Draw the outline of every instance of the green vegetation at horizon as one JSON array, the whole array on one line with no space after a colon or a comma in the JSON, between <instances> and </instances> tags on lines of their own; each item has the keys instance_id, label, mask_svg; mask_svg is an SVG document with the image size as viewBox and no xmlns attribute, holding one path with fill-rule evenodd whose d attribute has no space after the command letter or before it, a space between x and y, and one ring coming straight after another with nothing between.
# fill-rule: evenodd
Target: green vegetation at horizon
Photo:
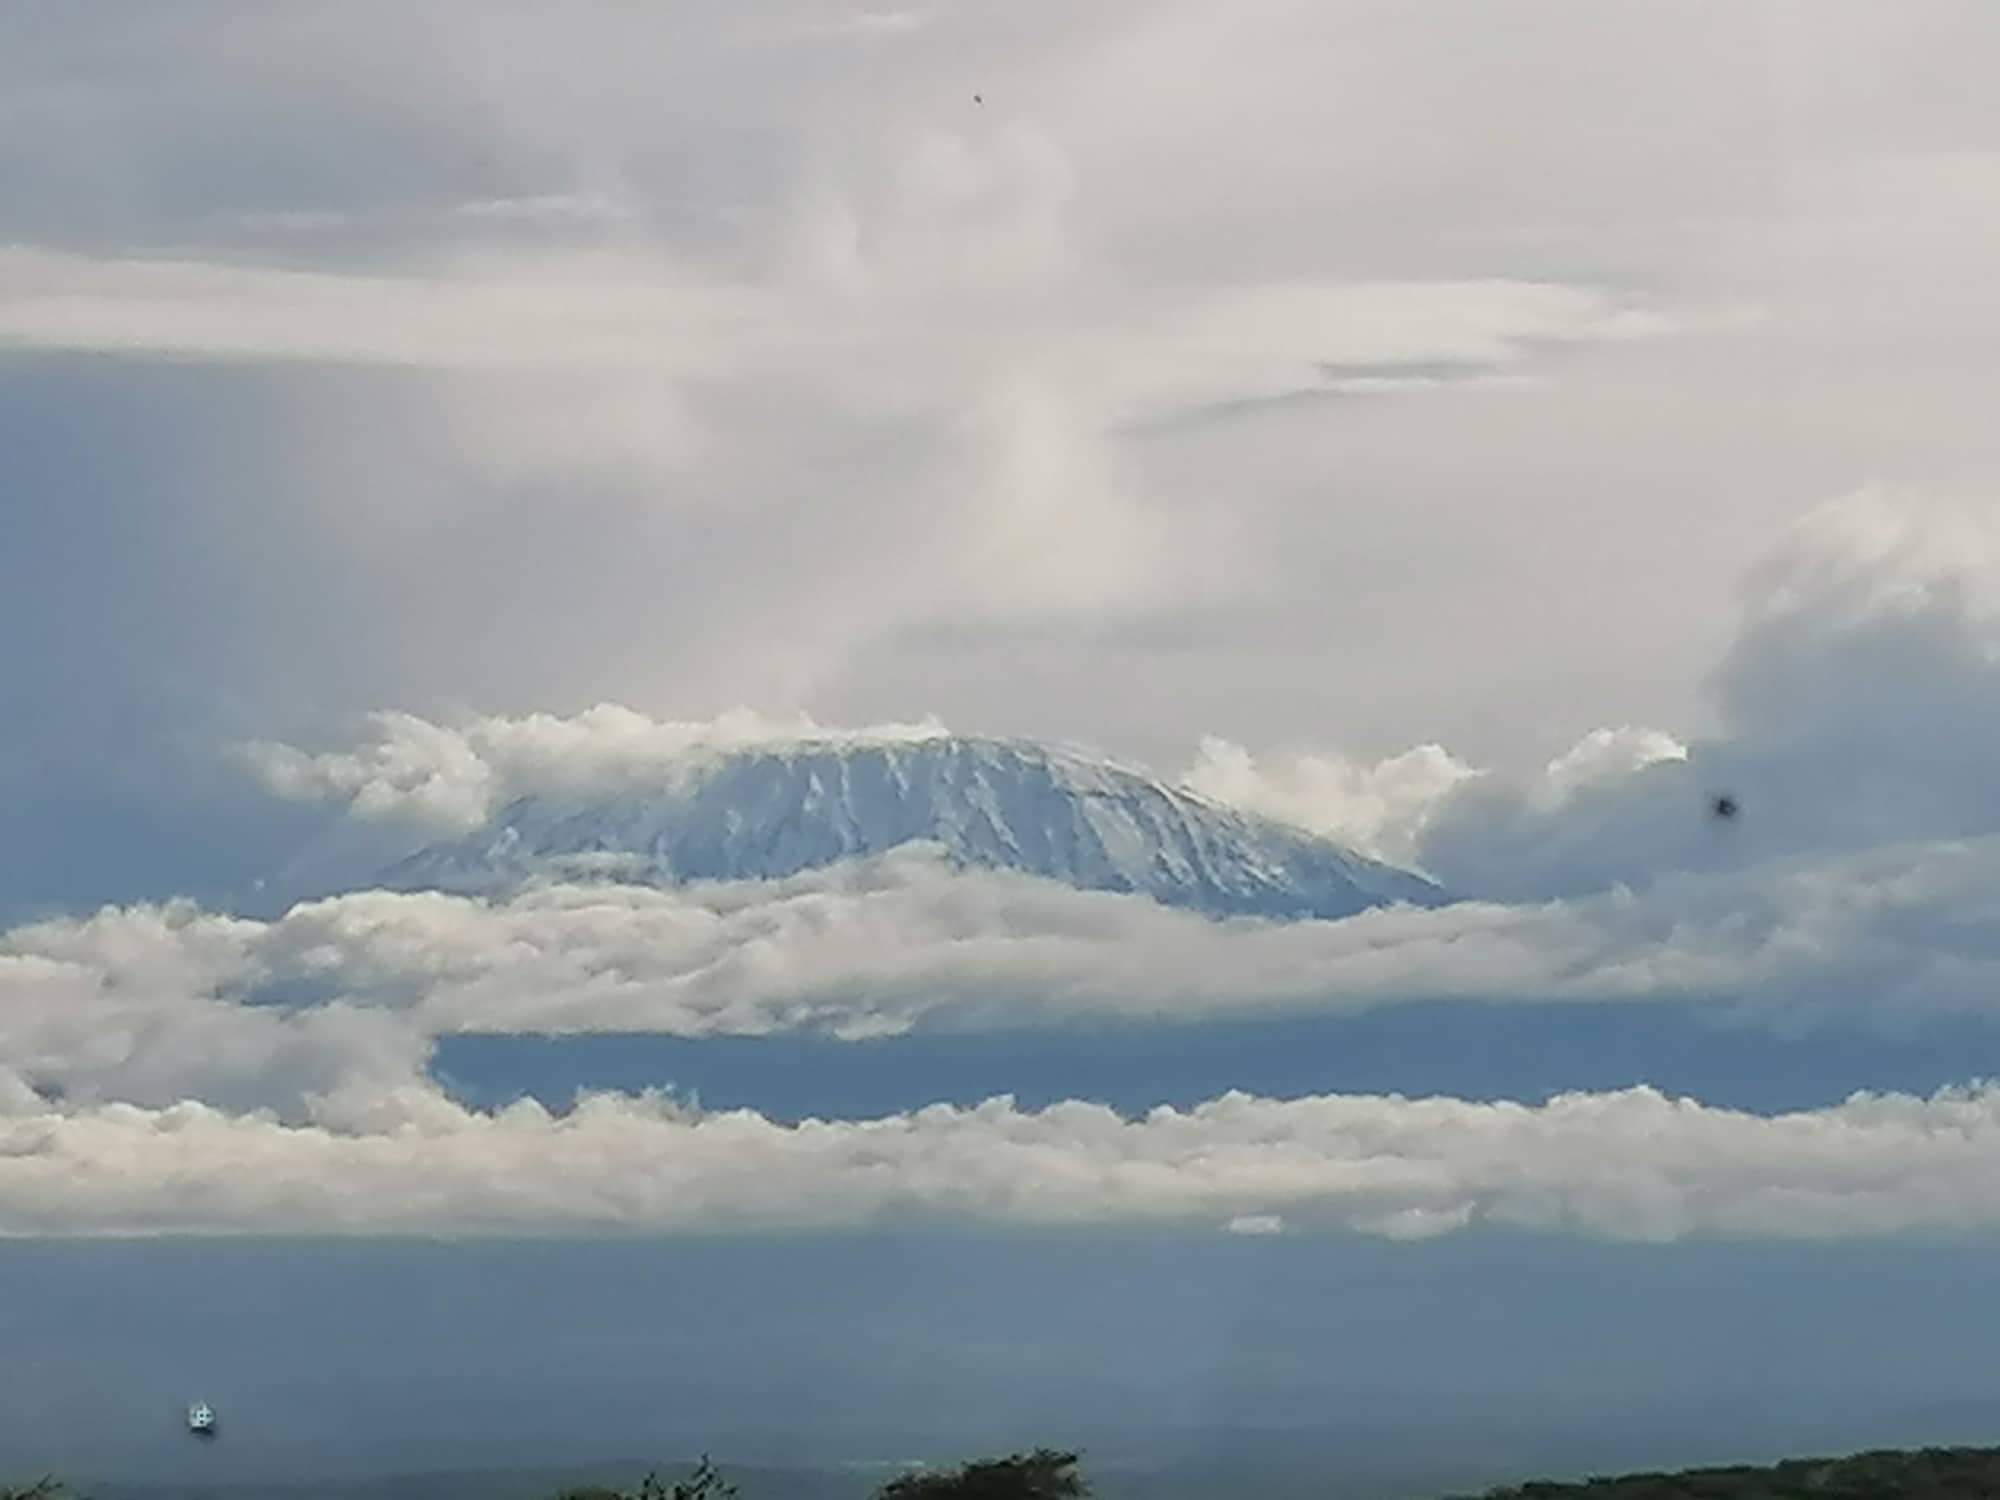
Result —
<instances>
[{"instance_id":1,"label":"green vegetation at horizon","mask_svg":"<svg viewBox=\"0 0 2000 1500\"><path fill-rule=\"evenodd\" d=\"M2000 1449L1935 1448L1873 1451L1842 1458L1800 1458L1765 1467L1737 1466L1597 1477L1574 1483L1539 1481L1487 1491L1482 1500L1989 1500L2000 1495Z\"/></svg>"},{"instance_id":2,"label":"green vegetation at horizon","mask_svg":"<svg viewBox=\"0 0 2000 1500\"><path fill-rule=\"evenodd\" d=\"M1478 1497L1459 1495L1452 1500L1993 1500L2000 1495L2000 1447L1872 1451L1839 1458L1797 1458L1766 1466L1733 1466L1605 1476L1567 1482L1540 1480L1488 1489ZM1093 1492L1077 1469L1077 1453L1041 1449L939 1469L919 1469L897 1476L875 1489L874 1500L1085 1500ZM739 1489L706 1457L685 1480L669 1481L649 1472L636 1487L586 1486L557 1491L550 1500L738 1500ZM0 1500L79 1500L77 1494L50 1477L25 1485L0 1484ZM308 1486L287 1488L289 1495L315 1492ZM746 1500L785 1500L753 1492Z\"/></svg>"},{"instance_id":3,"label":"green vegetation at horizon","mask_svg":"<svg viewBox=\"0 0 2000 1500\"><path fill-rule=\"evenodd\" d=\"M876 1500L1089 1500L1090 1487L1076 1472L1079 1454L1044 1448L1027 1453L969 1462L952 1469L912 1471L895 1477L877 1489ZM635 1493L595 1487L564 1492L555 1500L736 1500L738 1493L706 1455L688 1480L667 1486L654 1474L647 1474Z\"/></svg>"}]
</instances>

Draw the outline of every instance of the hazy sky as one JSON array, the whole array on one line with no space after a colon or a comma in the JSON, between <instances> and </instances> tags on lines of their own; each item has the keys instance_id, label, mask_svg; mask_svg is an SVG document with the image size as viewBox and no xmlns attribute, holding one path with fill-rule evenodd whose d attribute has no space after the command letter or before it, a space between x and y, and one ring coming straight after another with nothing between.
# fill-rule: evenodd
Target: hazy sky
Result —
<instances>
[{"instance_id":1,"label":"hazy sky","mask_svg":"<svg viewBox=\"0 0 2000 1500\"><path fill-rule=\"evenodd\" d=\"M1691 1278L1630 1336L1656 1338L1712 1283L1718 1341L1639 1375L1580 1355L1539 1366L1549 1390L1692 1398L1710 1365L1840 1307L1812 1247L1838 1241L1872 1318L1917 1328L1923 1257L1971 1256L2000 1226L2000 1094L1985 1090L2000 972L2000 427L1989 415L2000 318L2000 110L1989 84L2000 16L1985 0L1272 0L922 5L160 1L128 14L17 0L0 30L0 1231L54 1243L0 1263L0 1285L179 1286L188 1235L248 1235L257 1277L294 1262L293 1301L214 1344L218 1401L312 1363L282 1309L384 1298L449 1338L448 1271L399 1236L556 1237L547 1284L595 1275L643 1319L659 1287L592 1240L631 1234L724 1289L775 1362L828 1371L837 1337L685 1237L730 1234L855 1266L885 1234L926 1267L964 1233L996 1267L990 1299L932 1299L932 1346L1065 1286L1062 1256L1152 1245L1134 1300L1170 1324L1268 1248L1295 1299L1332 1298L1356 1257L1405 1267L1408 1325L1359 1324L1324 1364L1253 1318L1236 1352L1288 1374L1231 1386L1216 1423L1298 1422L1303 1394L1368 1388L1471 1397L1505 1382L1450 1298L1524 1278L1536 1327L1577 1318L1556 1268L1644 1243L1648 1277ZM1086 745L1434 875L1461 901L1328 923L1233 924L903 855L754 888L537 892L493 903L327 887L326 875L471 826L520 791L621 785L704 749L797 734L933 735L940 728ZM1139 1360L1105 1359L1064 1404L1107 1428L1201 1407L1194 1375L1162 1398ZM76 1379L69 1414L0 1420L0 1462L177 1392ZM2000 1381L1950 1361L1938 1374L1814 1371L1891 1406L2000 1398ZM499 1429L496 1408L440 1367L428 1388L469 1442ZM362 1288L320 1236L388 1235ZM79 1235L168 1236L72 1264ZM367 1377L344 1365L314 1399L367 1404ZM495 1357L520 1396L540 1325ZM717 1111L636 1091L706 1082ZM1703 812L1726 789L1745 811L1724 833Z\"/></svg>"}]
</instances>

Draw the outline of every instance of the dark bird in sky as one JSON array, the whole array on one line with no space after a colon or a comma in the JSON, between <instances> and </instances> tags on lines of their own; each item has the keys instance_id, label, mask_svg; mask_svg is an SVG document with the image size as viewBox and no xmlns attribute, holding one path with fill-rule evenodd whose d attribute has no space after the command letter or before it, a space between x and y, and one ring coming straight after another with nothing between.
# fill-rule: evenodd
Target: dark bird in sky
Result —
<instances>
[{"instance_id":1,"label":"dark bird in sky","mask_svg":"<svg viewBox=\"0 0 2000 1500\"><path fill-rule=\"evenodd\" d=\"M1734 819L1740 810L1738 801L1734 796L1726 793L1715 796L1710 807L1713 814L1717 819L1728 820Z\"/></svg>"},{"instance_id":2,"label":"dark bird in sky","mask_svg":"<svg viewBox=\"0 0 2000 1500\"><path fill-rule=\"evenodd\" d=\"M983 96L977 92L972 95L972 102L976 105L983 105Z\"/></svg>"}]
</instances>

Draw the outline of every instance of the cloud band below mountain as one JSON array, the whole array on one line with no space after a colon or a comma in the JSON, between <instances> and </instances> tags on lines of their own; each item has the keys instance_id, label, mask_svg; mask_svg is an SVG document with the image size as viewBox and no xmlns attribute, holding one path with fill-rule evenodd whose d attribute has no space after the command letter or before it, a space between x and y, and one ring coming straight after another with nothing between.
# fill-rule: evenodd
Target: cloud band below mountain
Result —
<instances>
[{"instance_id":1,"label":"cloud band below mountain","mask_svg":"<svg viewBox=\"0 0 2000 1500\"><path fill-rule=\"evenodd\" d=\"M52 1098L165 1104L189 1097L299 1111L302 1100L346 1086L419 1077L430 1039L455 1033L649 1032L690 1037L807 1031L854 1039L926 1029L1007 1030L1107 1021L1152 1025L1254 1015L1335 1013L1444 998L1497 1004L1703 1002L1734 1018L1778 1027L1912 1025L1934 1016L1990 1014L2000 985L2000 840L1986 838L1662 879L1647 889L1517 907L1465 902L1441 909L1385 908L1335 922L1216 921L1134 897L1080 891L1010 873L953 871L918 847L772 882L735 882L666 890L622 885L542 887L502 900L370 890L297 906L270 922L206 913L192 906L138 907L22 927L0 937L0 1073Z\"/></svg>"},{"instance_id":2,"label":"cloud band below mountain","mask_svg":"<svg viewBox=\"0 0 2000 1500\"><path fill-rule=\"evenodd\" d=\"M862 1227L905 1221L1062 1226L1138 1225L1348 1231L1412 1240L1479 1226L1657 1241L1704 1235L1806 1238L2000 1229L2000 1091L1976 1088L1931 1097L1865 1096L1816 1112L1761 1118L1636 1090L1558 1097L1543 1105L1333 1095L1280 1102L1232 1093L1185 1112L1163 1107L1135 1120L1080 1102L1024 1113L1007 1098L869 1120L778 1124L750 1112L704 1114L659 1097L590 1096L560 1119L527 1102L492 1115L469 1112L421 1089L386 1098L366 1130L293 1125L190 1103L152 1111L128 1105L0 1115L0 1230L13 1235L599 1233Z\"/></svg>"}]
</instances>

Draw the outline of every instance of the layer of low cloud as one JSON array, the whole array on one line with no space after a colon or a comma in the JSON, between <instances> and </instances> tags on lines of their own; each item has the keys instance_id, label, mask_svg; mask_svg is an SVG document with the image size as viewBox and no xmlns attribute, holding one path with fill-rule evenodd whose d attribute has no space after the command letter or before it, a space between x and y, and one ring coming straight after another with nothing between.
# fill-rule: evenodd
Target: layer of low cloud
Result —
<instances>
[{"instance_id":1,"label":"layer of low cloud","mask_svg":"<svg viewBox=\"0 0 2000 1500\"><path fill-rule=\"evenodd\" d=\"M1692 1236L1827 1237L2000 1229L2000 1198L1990 1164L2000 1144L2000 1091L1976 1089L1931 1097L1863 1096L1817 1112L1762 1118L1639 1090L1558 1097L1541 1106L1353 1095L1274 1101L1233 1093L1184 1112L1162 1107L1134 1120L1083 1102L1025 1113L1004 1097L967 1110L943 1106L867 1121L778 1124L752 1112L703 1113L662 1097L590 1096L560 1119L527 1101L495 1114L471 1113L420 1089L397 1094L361 1130L293 1125L195 1104L0 1113L0 1231L14 1234L666 1232L960 1222L1070 1226L1211 1225L1242 1233L1337 1230L1416 1240L1480 1225L1663 1242Z\"/></svg>"},{"instance_id":2,"label":"layer of low cloud","mask_svg":"<svg viewBox=\"0 0 2000 1500\"><path fill-rule=\"evenodd\" d=\"M1156 1026L1253 1015L1332 1014L1433 999L1531 1005L1708 1002L1719 1017L1785 1029L1904 1027L1947 1016L1990 1015L2000 988L2000 838L1771 864L1743 873L1675 876L1634 891L1522 906L1463 903L1440 909L1382 909L1336 922L1216 921L1131 896L1084 892L1021 875L953 870L922 847L782 880L687 887L549 886L494 902L433 893L360 892L301 905L263 922L185 907L116 909L19 928L0 939L0 1072L19 1089L73 1101L222 1099L302 1118L419 1079L435 1037L468 1033L646 1032L691 1037L814 1032L852 1040L924 1029L1007 1030L1103 1022Z\"/></svg>"}]
</instances>

